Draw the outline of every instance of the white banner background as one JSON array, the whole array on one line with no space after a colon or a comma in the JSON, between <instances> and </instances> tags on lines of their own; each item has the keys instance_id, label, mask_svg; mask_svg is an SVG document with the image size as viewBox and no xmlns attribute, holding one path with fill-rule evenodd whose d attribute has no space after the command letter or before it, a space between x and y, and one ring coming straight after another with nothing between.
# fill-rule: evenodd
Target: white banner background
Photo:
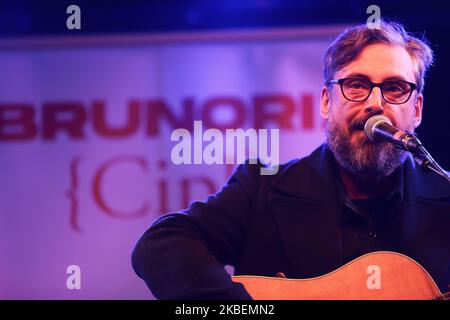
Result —
<instances>
[{"instance_id":1,"label":"white banner background","mask_svg":"<svg viewBox=\"0 0 450 320\"><path fill-rule=\"evenodd\" d=\"M295 102L295 113L284 116L292 127L280 129L280 162L306 155L323 141L323 124L319 116L319 96L322 85L322 58L329 41L323 38L306 38L295 40L274 40L194 42L118 46L17 49L0 51L0 108L23 103L32 108L37 131L33 138L22 140L0 139L0 299L145 299L153 297L144 283L135 275L131 267L130 256L136 240L163 211L177 211L183 208L183 188L190 184L188 200L203 200L211 192L219 190L229 176L230 168L224 165L171 165L170 152L175 143L169 140L173 128L163 116L158 122L161 129L155 136L146 133L149 121L146 105L149 101L163 100L177 117L183 113L183 100L192 99L195 119L201 120L205 104L212 99L226 97L240 100L245 107L245 128L252 128L255 119L254 98L260 96L283 95ZM83 138L73 139L63 130L57 131L55 138L43 139L44 126L43 106L49 103L63 104L77 102L88 116L82 128ZM92 107L94 101L103 101L106 107L106 123L113 127L124 126L131 101L137 101L139 113L138 127L135 132L123 137L105 137L94 130ZM69 290L66 286L68 265L78 265L81 269L81 290ZM0 128L4 134L22 131L22 127L8 124L8 119L17 119L20 113L3 111ZM231 121L236 115L224 104L216 108L213 114L217 122ZM312 122L304 121L306 100L310 99L309 106L313 112L307 115ZM274 103L270 110L276 113L280 106ZM269 127L276 128L278 123L267 123ZM71 117L70 113L59 117Z\"/></svg>"}]
</instances>

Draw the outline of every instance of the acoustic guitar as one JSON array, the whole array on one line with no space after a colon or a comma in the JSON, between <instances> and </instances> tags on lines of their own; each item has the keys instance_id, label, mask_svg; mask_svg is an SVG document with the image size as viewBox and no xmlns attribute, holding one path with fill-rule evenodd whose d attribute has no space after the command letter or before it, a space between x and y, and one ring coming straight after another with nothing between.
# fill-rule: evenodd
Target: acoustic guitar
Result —
<instances>
[{"instance_id":1,"label":"acoustic guitar","mask_svg":"<svg viewBox=\"0 0 450 320\"><path fill-rule=\"evenodd\" d=\"M362 300L381 299L388 300L392 299L409 300L427 299L446 300L450 299L450 292L442 294L434 281L425 269L418 263L409 257L398 253L386 251L380 251L364 255L354 260L334 271L318 277L305 279L291 279L280 277L250 276L232 276L233 281L242 283L251 296L256 300L300 300L305 299L316 300Z\"/></svg>"}]
</instances>

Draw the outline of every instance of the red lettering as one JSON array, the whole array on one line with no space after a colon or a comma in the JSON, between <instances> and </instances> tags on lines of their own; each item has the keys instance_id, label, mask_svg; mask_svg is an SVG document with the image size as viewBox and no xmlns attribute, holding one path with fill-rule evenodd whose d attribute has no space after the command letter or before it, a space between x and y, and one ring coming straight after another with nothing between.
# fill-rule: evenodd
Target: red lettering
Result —
<instances>
[{"instance_id":1,"label":"red lettering","mask_svg":"<svg viewBox=\"0 0 450 320\"><path fill-rule=\"evenodd\" d=\"M31 105L25 104L2 104L0 107L0 140L29 140L35 137L37 133L37 129L34 121L34 117L35 111ZM11 114L16 115L15 117L11 117Z\"/></svg>"},{"instance_id":2,"label":"red lettering","mask_svg":"<svg viewBox=\"0 0 450 320\"><path fill-rule=\"evenodd\" d=\"M158 180L159 194L160 197L159 201L160 205L159 212L160 214L169 212L168 205L168 190L167 181L163 179ZM158 164L159 169L162 171L166 168L166 163L162 160L160 160Z\"/></svg>"},{"instance_id":3,"label":"red lettering","mask_svg":"<svg viewBox=\"0 0 450 320\"><path fill-rule=\"evenodd\" d=\"M87 113L82 104L69 102L64 102L62 103L44 103L43 110L43 136L44 140L54 139L58 131L66 131L71 138L78 139L86 138L83 129L87 119Z\"/></svg>"},{"instance_id":4,"label":"red lettering","mask_svg":"<svg viewBox=\"0 0 450 320\"><path fill-rule=\"evenodd\" d=\"M93 120L93 124L95 131L104 136L109 137L125 137L135 133L138 128L139 124L139 109L140 105L138 101L131 101L128 108L127 120L125 124L120 127L116 127L114 128L106 124L106 109L104 101L94 101L93 104L93 109L92 114Z\"/></svg>"},{"instance_id":5,"label":"red lettering","mask_svg":"<svg viewBox=\"0 0 450 320\"><path fill-rule=\"evenodd\" d=\"M203 107L202 113L202 117L203 125L207 128L216 128L223 131L227 129L240 128L244 126L245 120L245 114L246 112L245 107L242 101L236 98L230 97L216 97L218 98L213 98L206 101ZM234 117L232 120L227 123L218 122L214 120L213 113L215 109L221 107L225 106L231 109L233 113Z\"/></svg>"},{"instance_id":6,"label":"red lettering","mask_svg":"<svg viewBox=\"0 0 450 320\"><path fill-rule=\"evenodd\" d=\"M107 205L105 200L102 196L101 191L101 184L103 177L107 171L113 166L120 163L129 162L133 162L138 164L146 173L148 170L148 166L147 161L145 158L138 156L118 156L103 163L94 177L92 189L93 196L95 201L102 210L107 214L113 217L121 219L129 219L138 218L146 214L149 210L150 206L148 202L144 202L144 204L138 209L133 211L127 212L116 210Z\"/></svg>"},{"instance_id":7,"label":"red lettering","mask_svg":"<svg viewBox=\"0 0 450 320\"><path fill-rule=\"evenodd\" d=\"M190 131L194 130L193 129L193 99L186 98L183 102L183 114L179 115L179 120L163 100L157 100L148 102L148 119L147 134L151 135L155 135L159 134L160 128L161 119L164 118L169 122L173 129L180 128L184 128Z\"/></svg>"},{"instance_id":8,"label":"red lettering","mask_svg":"<svg viewBox=\"0 0 450 320\"><path fill-rule=\"evenodd\" d=\"M280 95L260 96L256 96L253 98L254 116L254 129L269 128L269 123L275 123L276 127L282 129L293 129L292 118L295 111L295 104L292 98L288 95L278 94ZM274 110L273 106L280 106Z\"/></svg>"},{"instance_id":9,"label":"red lettering","mask_svg":"<svg viewBox=\"0 0 450 320\"><path fill-rule=\"evenodd\" d=\"M313 100L313 96L310 94L305 94L301 96L301 107L302 111L301 116L301 127L305 129L313 129L314 127L314 119Z\"/></svg>"},{"instance_id":10,"label":"red lettering","mask_svg":"<svg viewBox=\"0 0 450 320\"><path fill-rule=\"evenodd\" d=\"M118 138L129 137L137 133L141 126L145 126L145 133L152 137L161 135L162 126L167 125L169 130L184 128L192 132L195 117L202 119L204 128L215 128L222 130L249 127L256 129L267 128L275 128L291 130L299 129L308 130L316 129L313 94L305 93L299 96L299 103L287 94L264 95L252 96L252 105L246 106L243 100L232 96L218 96L207 99L198 110L194 110L195 101L192 97L183 99L181 106L176 108L171 106L163 99L148 100L143 102L136 100L130 100L124 113L124 120L114 124L106 119L108 113L106 101L102 100L93 101L91 109L78 102L50 102L44 103L42 108L38 108L29 104L0 104L0 140L30 140L41 134L44 140L55 140L58 134L64 133L71 139L87 139L86 129L92 118L92 130L98 135L111 138ZM35 119L38 110L42 110L42 116ZM145 112L146 122L142 121L142 116ZM111 115L116 114L111 111Z\"/></svg>"}]
</instances>

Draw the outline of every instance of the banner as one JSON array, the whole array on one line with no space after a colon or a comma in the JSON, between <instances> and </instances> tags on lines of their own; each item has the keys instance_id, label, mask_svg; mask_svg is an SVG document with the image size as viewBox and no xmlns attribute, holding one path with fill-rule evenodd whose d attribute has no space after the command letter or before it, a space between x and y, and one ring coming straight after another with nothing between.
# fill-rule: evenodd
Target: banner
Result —
<instances>
[{"instance_id":1,"label":"banner","mask_svg":"<svg viewBox=\"0 0 450 320\"><path fill-rule=\"evenodd\" d=\"M239 147L233 155L224 142L228 129L254 129L258 139L279 130L279 138L269 142L269 151L278 153L280 163L307 155L324 140L323 123L319 115L319 104L323 78L322 58L330 38L310 36L298 39L291 38L240 40L126 44L110 46L49 46L4 50L0 52L0 204L0 299L149 299L154 298L143 281L134 274L131 264L131 253L137 240L153 221L164 213L175 212L187 207L191 201L203 199L221 189L238 163ZM207 159L209 141L205 131L218 135L223 134L222 144L218 144L214 154L216 162ZM192 154L180 152L181 143L186 137L186 132L190 133ZM185 129L183 139L175 134L177 129ZM253 147L251 143L245 149L247 158Z\"/></svg>"}]
</instances>

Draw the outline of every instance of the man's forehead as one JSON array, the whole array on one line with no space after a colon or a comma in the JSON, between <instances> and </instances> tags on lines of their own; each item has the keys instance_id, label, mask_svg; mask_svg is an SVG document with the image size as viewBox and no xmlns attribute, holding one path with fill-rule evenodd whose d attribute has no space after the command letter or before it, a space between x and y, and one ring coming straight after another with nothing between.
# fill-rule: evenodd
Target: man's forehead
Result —
<instances>
[{"instance_id":1,"label":"man's forehead","mask_svg":"<svg viewBox=\"0 0 450 320\"><path fill-rule=\"evenodd\" d=\"M365 47L361 52L354 60L336 72L335 78L341 78L358 75L367 77L369 79L374 82L380 82L389 79L396 78L408 81L415 82L415 74L417 66L410 54L402 47L382 44L376 44Z\"/></svg>"}]
</instances>

